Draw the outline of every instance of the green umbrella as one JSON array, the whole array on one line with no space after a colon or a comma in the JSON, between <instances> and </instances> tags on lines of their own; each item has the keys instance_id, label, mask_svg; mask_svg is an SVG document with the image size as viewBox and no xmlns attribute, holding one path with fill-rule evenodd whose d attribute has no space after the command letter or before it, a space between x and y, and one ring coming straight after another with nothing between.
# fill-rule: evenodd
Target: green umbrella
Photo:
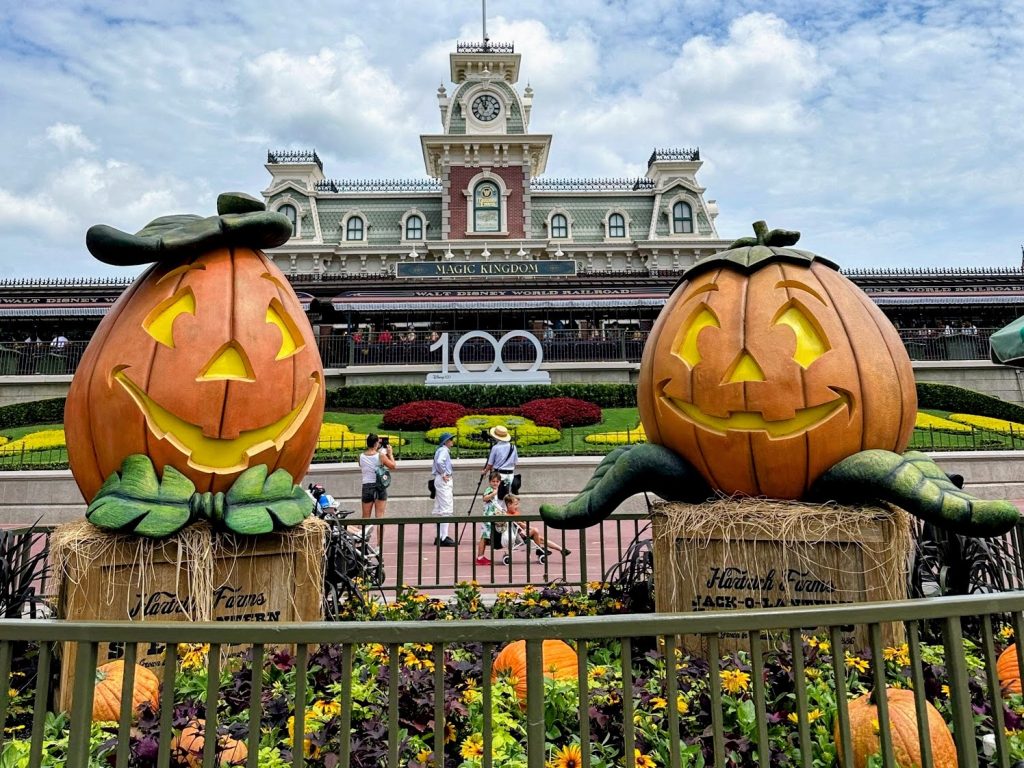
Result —
<instances>
[{"instance_id":1,"label":"green umbrella","mask_svg":"<svg viewBox=\"0 0 1024 768\"><path fill-rule=\"evenodd\" d=\"M990 340L991 358L993 362L1020 367L1024 367L1024 317L1021 317L991 335Z\"/></svg>"}]
</instances>

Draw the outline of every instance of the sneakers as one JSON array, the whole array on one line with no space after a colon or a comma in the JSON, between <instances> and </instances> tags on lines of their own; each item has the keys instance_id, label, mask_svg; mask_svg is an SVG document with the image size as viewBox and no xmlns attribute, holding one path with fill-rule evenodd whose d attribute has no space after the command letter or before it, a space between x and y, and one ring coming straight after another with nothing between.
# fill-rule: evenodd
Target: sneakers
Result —
<instances>
[{"instance_id":1,"label":"sneakers","mask_svg":"<svg viewBox=\"0 0 1024 768\"><path fill-rule=\"evenodd\" d=\"M434 543L435 546L448 547L453 547L457 546L457 542L453 538L449 537L445 537L444 539L435 538Z\"/></svg>"},{"instance_id":2,"label":"sneakers","mask_svg":"<svg viewBox=\"0 0 1024 768\"><path fill-rule=\"evenodd\" d=\"M566 548L562 550L562 555L563 557L567 557L571 554L571 550L567 548Z\"/></svg>"},{"instance_id":3,"label":"sneakers","mask_svg":"<svg viewBox=\"0 0 1024 768\"><path fill-rule=\"evenodd\" d=\"M479 556L481 557L477 557L475 561L477 565L484 566L491 565L492 561L488 557L484 556Z\"/></svg>"}]
</instances>

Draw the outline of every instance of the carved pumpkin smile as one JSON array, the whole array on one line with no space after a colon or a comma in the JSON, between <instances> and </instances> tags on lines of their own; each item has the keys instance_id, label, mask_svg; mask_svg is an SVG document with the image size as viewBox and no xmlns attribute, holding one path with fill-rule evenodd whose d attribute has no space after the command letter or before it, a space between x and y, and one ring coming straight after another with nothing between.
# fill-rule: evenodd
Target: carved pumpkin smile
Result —
<instances>
[{"instance_id":1,"label":"carved pumpkin smile","mask_svg":"<svg viewBox=\"0 0 1024 768\"><path fill-rule=\"evenodd\" d=\"M705 413L694 404L665 395L663 387L661 399L682 417L705 429L722 435L732 432L764 432L772 439L787 438L811 429L831 418L845 406L848 412L853 409L850 395L840 390L833 389L839 396L834 400L815 406L798 409L793 417L781 420L766 420L761 413L750 411L739 411L731 412L728 417L718 417Z\"/></svg>"},{"instance_id":2,"label":"carved pumpkin smile","mask_svg":"<svg viewBox=\"0 0 1024 768\"><path fill-rule=\"evenodd\" d=\"M156 403L121 368L112 377L127 391L145 417L149 429L158 439L166 440L188 457L188 465L200 471L222 474L236 472L248 466L250 457L272 447L279 449L299 429L316 402L320 387L320 378L316 372L310 376L310 390L302 403L277 421L262 427L241 432L234 439L212 438L204 435L201 427L187 422Z\"/></svg>"}]
</instances>

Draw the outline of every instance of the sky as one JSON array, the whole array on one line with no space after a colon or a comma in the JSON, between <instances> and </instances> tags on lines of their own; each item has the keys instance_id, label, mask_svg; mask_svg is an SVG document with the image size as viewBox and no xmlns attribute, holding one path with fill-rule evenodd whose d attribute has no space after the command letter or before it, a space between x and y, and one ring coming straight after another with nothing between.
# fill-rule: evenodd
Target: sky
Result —
<instances>
[{"instance_id":1,"label":"sky","mask_svg":"<svg viewBox=\"0 0 1024 768\"><path fill-rule=\"evenodd\" d=\"M654 147L699 147L704 163L697 179L720 207L717 228L722 239L747 236L754 220L804 233L800 245L850 267L1020 266L1024 230L1024 0L866 3L814 0L489 0L488 31L492 41L512 41L522 55L521 82L535 89L531 131L554 134L546 176L638 176ZM271 179L264 166L268 149L316 149L330 178L424 177L418 135L441 132L435 89L449 80L448 56L458 40L480 40L480 0L339 0L298 4L193 0L3 0L0 14L0 277L47 277L126 274L92 260L84 246L85 230L97 222L135 232L157 215L214 212L218 192L238 189L258 196Z\"/></svg>"}]
</instances>

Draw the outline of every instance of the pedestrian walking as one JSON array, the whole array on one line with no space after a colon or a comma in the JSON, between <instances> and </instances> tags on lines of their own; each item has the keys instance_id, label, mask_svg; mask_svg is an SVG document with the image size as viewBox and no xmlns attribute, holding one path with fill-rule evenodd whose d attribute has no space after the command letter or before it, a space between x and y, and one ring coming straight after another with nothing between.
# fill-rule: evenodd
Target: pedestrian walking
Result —
<instances>
[{"instance_id":1,"label":"pedestrian walking","mask_svg":"<svg viewBox=\"0 0 1024 768\"><path fill-rule=\"evenodd\" d=\"M507 493L515 493L519 491L520 483L515 472L518 462L518 453L508 429L503 425L496 425L490 429L488 433L493 442L488 458L487 463L481 472L482 477L493 471L497 471L500 475L503 488L499 489L498 498L503 499Z\"/></svg>"},{"instance_id":2,"label":"pedestrian walking","mask_svg":"<svg viewBox=\"0 0 1024 768\"><path fill-rule=\"evenodd\" d=\"M452 517L454 512L453 477L453 467L450 454L450 450L454 442L454 434L446 432L440 436L439 445L434 455L432 470L432 474L435 486L435 496L432 514L441 517ZM457 546L456 542L449 534L449 522L439 522L437 536L434 543L439 546L452 547Z\"/></svg>"}]
</instances>

